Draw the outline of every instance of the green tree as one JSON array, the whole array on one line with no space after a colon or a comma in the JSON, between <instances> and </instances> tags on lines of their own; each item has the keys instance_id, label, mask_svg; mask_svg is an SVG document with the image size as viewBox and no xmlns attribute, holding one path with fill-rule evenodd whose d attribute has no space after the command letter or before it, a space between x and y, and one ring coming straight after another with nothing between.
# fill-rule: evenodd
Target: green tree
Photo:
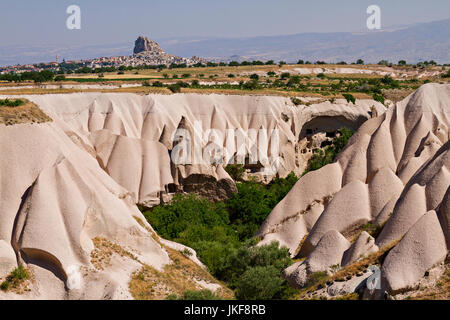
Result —
<instances>
[{"instance_id":1,"label":"green tree","mask_svg":"<svg viewBox=\"0 0 450 320\"><path fill-rule=\"evenodd\" d=\"M272 299L281 293L284 288L284 281L280 276L279 270L272 266L268 266L266 267L258 267L250 268L244 272L242 276L239 279L236 286L236 298L244 300L265 300Z\"/></svg>"}]
</instances>

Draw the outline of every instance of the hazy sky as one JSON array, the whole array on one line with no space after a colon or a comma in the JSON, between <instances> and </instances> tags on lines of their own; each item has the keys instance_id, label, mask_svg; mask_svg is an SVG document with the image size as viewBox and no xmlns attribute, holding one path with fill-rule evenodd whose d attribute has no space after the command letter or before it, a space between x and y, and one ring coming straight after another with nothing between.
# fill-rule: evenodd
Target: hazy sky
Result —
<instances>
[{"instance_id":1,"label":"hazy sky","mask_svg":"<svg viewBox=\"0 0 450 320\"><path fill-rule=\"evenodd\" d=\"M0 0L0 46L10 45L67 44L78 45L119 43L133 40L141 34L158 39L171 37L196 36L239 37L301 33L306 32L355 31L365 30L367 16L366 9L371 4L380 5L382 12L382 26L402 25L450 18L450 0L444 0L257 0L129 0L125 1L109 0L35 0ZM66 8L72 4L80 5L82 14L82 30L67 30L66 25Z\"/></svg>"}]
</instances>

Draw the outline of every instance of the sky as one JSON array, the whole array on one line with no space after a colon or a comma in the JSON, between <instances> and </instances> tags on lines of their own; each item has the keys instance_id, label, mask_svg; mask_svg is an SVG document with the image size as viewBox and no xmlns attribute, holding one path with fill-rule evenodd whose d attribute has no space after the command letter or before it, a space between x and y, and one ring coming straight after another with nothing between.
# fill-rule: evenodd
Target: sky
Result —
<instances>
[{"instance_id":1,"label":"sky","mask_svg":"<svg viewBox=\"0 0 450 320\"><path fill-rule=\"evenodd\" d=\"M418 0L307 0L129 0L125 1L111 0L0 0L0 46L17 45L84 45L121 43L134 40L138 35L145 35L155 39L161 39L175 37L247 37L269 35L280 35L311 32L351 32L366 31L367 7L374 4L381 8L382 27L440 20L450 18L450 0L434 0L430 1ZM66 10L69 5L78 5L81 9L81 30L67 30L66 23L68 16Z\"/></svg>"}]
</instances>

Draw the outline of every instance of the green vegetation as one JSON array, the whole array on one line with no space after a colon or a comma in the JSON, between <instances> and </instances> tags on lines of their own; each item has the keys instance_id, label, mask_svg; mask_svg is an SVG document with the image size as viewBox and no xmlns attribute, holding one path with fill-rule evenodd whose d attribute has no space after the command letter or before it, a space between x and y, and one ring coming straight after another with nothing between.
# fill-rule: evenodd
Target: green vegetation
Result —
<instances>
[{"instance_id":1,"label":"green vegetation","mask_svg":"<svg viewBox=\"0 0 450 320\"><path fill-rule=\"evenodd\" d=\"M10 100L8 99L0 99L0 106L12 107L16 107L21 106L24 104L24 101L19 99Z\"/></svg>"},{"instance_id":2,"label":"green vegetation","mask_svg":"<svg viewBox=\"0 0 450 320\"><path fill-rule=\"evenodd\" d=\"M238 298L253 299L276 299L284 297L290 294L291 290L282 277L282 271L291 264L291 260L288 249L279 247L278 243L256 247L257 241L253 237L261 224L279 201L286 195L298 179L293 173L286 178L280 178L273 180L269 185L264 186L253 181L237 183L238 193L231 198L223 202L214 203L191 194L187 195L176 195L171 203L157 207L143 213L148 221L162 237L188 246L195 249L200 259L208 268L211 273L220 280L225 281L230 288L235 290ZM243 167L235 166L237 173L242 172ZM264 275L264 280L254 281L258 276ZM247 285L252 282L252 286Z\"/></svg>"},{"instance_id":3,"label":"green vegetation","mask_svg":"<svg viewBox=\"0 0 450 320\"><path fill-rule=\"evenodd\" d=\"M183 295L181 297L175 294L172 294L167 297L167 300L189 300L193 301L202 300L222 300L222 298L216 295L212 292L209 290L201 290L197 291L185 291Z\"/></svg>"},{"instance_id":4,"label":"green vegetation","mask_svg":"<svg viewBox=\"0 0 450 320\"><path fill-rule=\"evenodd\" d=\"M2 80L12 82L20 82L30 80L28 81L33 81L37 83L42 82L46 82L51 81L54 79L55 75L52 71L48 70L44 70L40 72L25 72L17 74L6 74L0 75L0 80Z\"/></svg>"},{"instance_id":5,"label":"green vegetation","mask_svg":"<svg viewBox=\"0 0 450 320\"><path fill-rule=\"evenodd\" d=\"M352 94L344 93L343 95L345 99L346 99L348 103L352 102L354 104L356 103L356 99L355 98Z\"/></svg>"},{"instance_id":6,"label":"green vegetation","mask_svg":"<svg viewBox=\"0 0 450 320\"><path fill-rule=\"evenodd\" d=\"M242 164L230 164L225 167L226 172L227 172L234 181L242 181L243 173L244 175L245 170Z\"/></svg>"},{"instance_id":7,"label":"green vegetation","mask_svg":"<svg viewBox=\"0 0 450 320\"><path fill-rule=\"evenodd\" d=\"M175 84L169 85L168 88L172 93L180 93L181 91L181 86L177 83Z\"/></svg>"},{"instance_id":8,"label":"green vegetation","mask_svg":"<svg viewBox=\"0 0 450 320\"><path fill-rule=\"evenodd\" d=\"M380 233L383 227L377 224L371 223L367 223L361 227L363 231L365 231L369 233L372 237L376 238Z\"/></svg>"},{"instance_id":9,"label":"green vegetation","mask_svg":"<svg viewBox=\"0 0 450 320\"><path fill-rule=\"evenodd\" d=\"M308 280L306 284L306 287L311 287L319 284L324 282L328 279L328 275L327 272L321 271L317 272L315 272L310 275L309 274Z\"/></svg>"},{"instance_id":10,"label":"green vegetation","mask_svg":"<svg viewBox=\"0 0 450 320\"><path fill-rule=\"evenodd\" d=\"M295 106L301 105L302 103L303 102L299 99L295 97L293 97L292 96L291 101Z\"/></svg>"},{"instance_id":11,"label":"green vegetation","mask_svg":"<svg viewBox=\"0 0 450 320\"><path fill-rule=\"evenodd\" d=\"M374 93L373 96L373 98L374 100L379 102L383 104L385 103L385 97L381 94Z\"/></svg>"},{"instance_id":12,"label":"green vegetation","mask_svg":"<svg viewBox=\"0 0 450 320\"><path fill-rule=\"evenodd\" d=\"M323 150L321 149L317 149L311 159L309 160L307 168L303 174L320 169L324 166L334 162L337 156L343 149L347 144L349 140L354 133L355 132L345 127L340 129L340 135L334 139L332 144L328 146Z\"/></svg>"},{"instance_id":13,"label":"green vegetation","mask_svg":"<svg viewBox=\"0 0 450 320\"><path fill-rule=\"evenodd\" d=\"M19 267L13 270L7 277L5 281L0 284L0 288L2 291L6 291L10 289L11 288L18 288L25 280L29 279L30 275L28 271L23 266L19 266Z\"/></svg>"}]
</instances>

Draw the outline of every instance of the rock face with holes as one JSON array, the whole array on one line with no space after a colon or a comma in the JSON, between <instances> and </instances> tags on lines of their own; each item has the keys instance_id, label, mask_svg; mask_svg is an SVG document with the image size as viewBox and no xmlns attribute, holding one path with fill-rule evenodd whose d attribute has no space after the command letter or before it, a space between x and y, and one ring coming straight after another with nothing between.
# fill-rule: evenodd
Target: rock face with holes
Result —
<instances>
[{"instance_id":1,"label":"rock face with holes","mask_svg":"<svg viewBox=\"0 0 450 320\"><path fill-rule=\"evenodd\" d=\"M397 245L389 252L382 267L382 284L384 289L394 293L411 288L423 276L425 271L437 264L442 263L448 253L449 235L448 211L450 187L450 130L450 85L426 84L382 115L363 124L334 163L302 177L285 198L275 208L261 227L258 233L265 243L276 240L288 248L293 256L308 257L314 256L319 248L322 253L321 240L332 232L337 232L349 240L354 240L358 232L371 225L381 229L375 240L367 234L362 233L353 245L343 254L342 265L347 265L364 256L399 241ZM304 280L306 269L295 270L291 267L288 274ZM331 245L329 254L335 253ZM290 279L294 284L297 279Z\"/></svg>"},{"instance_id":2,"label":"rock face with holes","mask_svg":"<svg viewBox=\"0 0 450 320\"><path fill-rule=\"evenodd\" d=\"M358 100L355 106L340 99L335 103L322 102L308 106L294 106L290 100L284 97L207 95L188 94L139 96L134 94L108 94L90 93L84 94L33 96L28 97L48 113L77 144L96 158L102 168L115 180L129 191L135 202L149 206L157 204L175 192L193 192L213 200L222 200L231 196L236 190L236 186L224 168L227 163L234 162L244 163L249 175L268 182L277 175L283 177L292 172L301 174L306 166L307 160L312 154L312 149L306 154L301 154L300 147L304 140L312 139L314 135L334 134L342 125L356 130L370 115L370 111L375 105L381 113L385 110L382 105L371 100ZM312 128L315 133L308 134L304 127ZM283 119L283 114L288 115L289 120ZM340 120L333 122L334 117Z\"/></svg>"}]
</instances>

